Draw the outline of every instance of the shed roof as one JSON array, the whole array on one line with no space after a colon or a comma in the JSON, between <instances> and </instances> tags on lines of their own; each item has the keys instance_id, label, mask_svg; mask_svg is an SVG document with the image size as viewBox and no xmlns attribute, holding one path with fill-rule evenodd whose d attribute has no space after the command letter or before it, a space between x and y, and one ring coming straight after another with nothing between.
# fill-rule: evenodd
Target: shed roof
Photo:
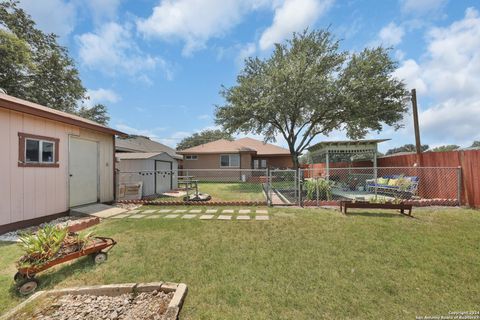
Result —
<instances>
[{"instance_id":1,"label":"shed roof","mask_svg":"<svg viewBox=\"0 0 480 320\"><path fill-rule=\"evenodd\" d=\"M11 96L6 94L0 93L0 107L7 109L32 115L80 127L114 135L125 136L125 133L108 127L76 115L64 112L25 100Z\"/></svg>"},{"instance_id":2,"label":"shed roof","mask_svg":"<svg viewBox=\"0 0 480 320\"><path fill-rule=\"evenodd\" d=\"M277 155L290 155L289 150L281 147L251 138L246 137L232 141L221 139L176 152L180 154L205 154L228 153L250 152L255 153L258 155L270 156Z\"/></svg>"},{"instance_id":3,"label":"shed roof","mask_svg":"<svg viewBox=\"0 0 480 320\"><path fill-rule=\"evenodd\" d=\"M161 143L154 141L149 138L144 136L134 135L129 135L129 136L116 139L116 151L133 152L150 153L154 153L164 152L168 154L172 157L176 159L182 159L182 156L176 153L176 150Z\"/></svg>"},{"instance_id":4,"label":"shed roof","mask_svg":"<svg viewBox=\"0 0 480 320\"><path fill-rule=\"evenodd\" d=\"M134 153L129 153L121 152L115 154L116 158L120 159L121 160L142 160L153 158L159 155L164 154L168 155L169 157L173 158L171 155L165 152L147 153L140 152Z\"/></svg>"}]
</instances>

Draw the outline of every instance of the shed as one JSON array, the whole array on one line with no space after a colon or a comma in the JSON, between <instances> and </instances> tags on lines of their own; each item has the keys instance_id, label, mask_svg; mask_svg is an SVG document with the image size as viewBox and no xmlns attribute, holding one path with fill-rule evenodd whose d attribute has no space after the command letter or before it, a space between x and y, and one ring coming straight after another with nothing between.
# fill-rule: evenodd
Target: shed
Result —
<instances>
[{"instance_id":1,"label":"shed","mask_svg":"<svg viewBox=\"0 0 480 320\"><path fill-rule=\"evenodd\" d=\"M3 149L0 158L0 233L10 230L43 222L67 214L71 207L98 202L109 202L115 200L114 165L115 135L125 135L123 133L75 115L63 112L4 94L0 94L0 145Z\"/></svg>"},{"instance_id":2,"label":"shed","mask_svg":"<svg viewBox=\"0 0 480 320\"><path fill-rule=\"evenodd\" d=\"M119 169L118 173L119 185L134 184L142 181L142 196L149 196L166 192L177 188L178 184L178 163L176 159L166 152L155 153L116 153L116 157L118 161L117 168Z\"/></svg>"}]
</instances>

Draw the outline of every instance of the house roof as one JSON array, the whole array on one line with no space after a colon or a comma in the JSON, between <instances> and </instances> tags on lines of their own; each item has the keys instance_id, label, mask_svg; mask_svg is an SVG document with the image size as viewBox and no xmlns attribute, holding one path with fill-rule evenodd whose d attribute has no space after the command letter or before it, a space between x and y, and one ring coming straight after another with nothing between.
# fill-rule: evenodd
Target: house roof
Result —
<instances>
[{"instance_id":1,"label":"house roof","mask_svg":"<svg viewBox=\"0 0 480 320\"><path fill-rule=\"evenodd\" d=\"M125 136L125 133L113 129L95 122L76 115L64 112L37 104L29 101L17 98L6 94L0 93L0 108L3 108L36 116L51 120L60 122L92 130L114 135Z\"/></svg>"},{"instance_id":2,"label":"house roof","mask_svg":"<svg viewBox=\"0 0 480 320\"><path fill-rule=\"evenodd\" d=\"M183 154L205 154L228 153L251 152L260 155L270 156L277 155L290 155L289 150L278 146L250 138L242 138L232 141L222 139L179 151L176 153Z\"/></svg>"},{"instance_id":3,"label":"house roof","mask_svg":"<svg viewBox=\"0 0 480 320\"><path fill-rule=\"evenodd\" d=\"M159 153L164 152L168 154L172 157L176 159L182 159L182 156L176 153L174 149L167 146L158 142L154 141L147 137L135 135L131 135L125 138L120 138L116 139L116 151L132 152L137 153Z\"/></svg>"},{"instance_id":4,"label":"house roof","mask_svg":"<svg viewBox=\"0 0 480 320\"><path fill-rule=\"evenodd\" d=\"M116 158L120 159L121 160L130 160L145 159L149 159L157 156L161 154L166 154L171 157L173 158L171 155L165 152L148 153L138 152L131 153L125 152L115 153Z\"/></svg>"}]
</instances>

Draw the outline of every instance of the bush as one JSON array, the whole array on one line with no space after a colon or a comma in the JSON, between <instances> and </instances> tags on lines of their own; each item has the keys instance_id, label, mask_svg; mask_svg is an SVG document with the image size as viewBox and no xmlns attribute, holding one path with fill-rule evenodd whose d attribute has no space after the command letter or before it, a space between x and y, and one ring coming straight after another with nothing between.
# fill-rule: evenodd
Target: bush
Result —
<instances>
[{"instance_id":1,"label":"bush","mask_svg":"<svg viewBox=\"0 0 480 320\"><path fill-rule=\"evenodd\" d=\"M317 179L313 179L305 181L304 186L307 193L307 200L313 200L317 199L317 189L318 191L318 199L323 200L332 200L332 189L333 181L328 181L324 179L320 178L315 178Z\"/></svg>"}]
</instances>

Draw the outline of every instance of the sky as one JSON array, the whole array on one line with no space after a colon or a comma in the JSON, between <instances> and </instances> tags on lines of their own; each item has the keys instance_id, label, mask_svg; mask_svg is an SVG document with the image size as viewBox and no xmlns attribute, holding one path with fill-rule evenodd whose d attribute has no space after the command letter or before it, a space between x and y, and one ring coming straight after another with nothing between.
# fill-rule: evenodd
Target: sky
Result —
<instances>
[{"instance_id":1,"label":"sky","mask_svg":"<svg viewBox=\"0 0 480 320\"><path fill-rule=\"evenodd\" d=\"M68 48L78 67L83 84L88 90L89 104L101 103L107 105L111 118L109 126L127 133L144 135L173 147L183 138L201 130L215 128L214 119L215 106L224 104L219 92L223 86L233 86L247 56L270 57L274 43L285 41L296 30L329 28L341 42L341 48L352 52L379 45L392 47L392 57L398 61L398 68L393 75L404 80L408 89L417 88L422 144L428 144L432 147L445 144L457 144L464 147L469 147L474 139L480 141L480 0L475 0L196 0L135 0L21 0L20 4L33 18L41 30L59 35L59 42ZM381 133L370 132L366 138L389 138L393 140L380 144L379 151L414 142L411 112L405 115L404 128L396 131L386 126ZM319 136L313 142L345 139L343 132L334 132L327 137ZM276 143L286 147L286 142L279 138Z\"/></svg>"}]
</instances>

